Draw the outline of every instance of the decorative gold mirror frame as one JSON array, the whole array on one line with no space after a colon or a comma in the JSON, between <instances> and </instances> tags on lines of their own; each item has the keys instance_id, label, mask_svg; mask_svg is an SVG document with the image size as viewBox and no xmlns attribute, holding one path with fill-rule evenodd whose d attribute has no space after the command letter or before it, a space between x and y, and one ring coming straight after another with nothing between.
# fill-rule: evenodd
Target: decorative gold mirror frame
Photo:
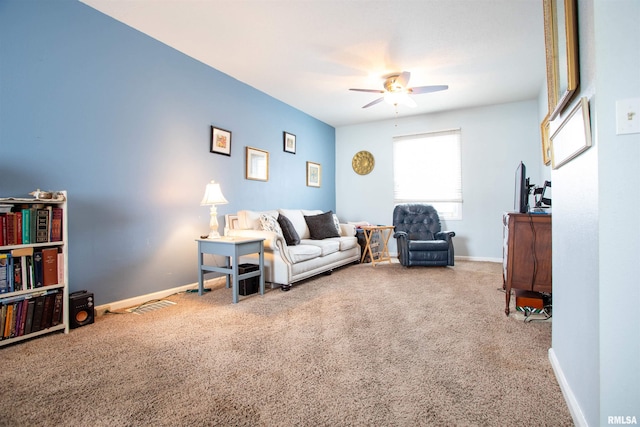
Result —
<instances>
[{"instance_id":1,"label":"decorative gold mirror frame","mask_svg":"<svg viewBox=\"0 0 640 427\"><path fill-rule=\"evenodd\" d=\"M568 103L579 86L579 72L577 26L576 0L544 0L543 4L544 10L545 40L549 121L554 120Z\"/></svg>"}]
</instances>

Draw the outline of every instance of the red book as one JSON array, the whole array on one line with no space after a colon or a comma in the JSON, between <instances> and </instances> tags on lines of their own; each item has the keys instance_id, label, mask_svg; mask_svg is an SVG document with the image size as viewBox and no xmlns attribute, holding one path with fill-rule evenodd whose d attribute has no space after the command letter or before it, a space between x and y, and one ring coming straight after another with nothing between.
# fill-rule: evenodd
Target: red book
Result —
<instances>
[{"instance_id":1,"label":"red book","mask_svg":"<svg viewBox=\"0 0 640 427\"><path fill-rule=\"evenodd\" d=\"M52 211L51 228L51 241L53 242L62 240L62 223L63 209L59 207L53 207Z\"/></svg>"}]
</instances>

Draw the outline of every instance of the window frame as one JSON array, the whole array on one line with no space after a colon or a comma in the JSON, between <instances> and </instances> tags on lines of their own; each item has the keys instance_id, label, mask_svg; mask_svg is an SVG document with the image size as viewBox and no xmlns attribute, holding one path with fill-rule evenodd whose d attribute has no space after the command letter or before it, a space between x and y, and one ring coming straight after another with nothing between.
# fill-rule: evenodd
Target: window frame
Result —
<instances>
[{"instance_id":1,"label":"window frame","mask_svg":"<svg viewBox=\"0 0 640 427\"><path fill-rule=\"evenodd\" d=\"M392 138L393 144L393 178L394 186L393 195L394 205L405 203L423 203L432 205L438 212L441 219L452 220L462 220L463 193L462 182L462 143L461 128L449 130L397 136ZM449 185L442 188L426 187L422 184L414 186L401 183L420 182L442 182L443 175ZM441 152L436 156L432 156L432 152ZM448 147L441 144L454 144ZM443 168L443 158L446 162Z\"/></svg>"}]
</instances>

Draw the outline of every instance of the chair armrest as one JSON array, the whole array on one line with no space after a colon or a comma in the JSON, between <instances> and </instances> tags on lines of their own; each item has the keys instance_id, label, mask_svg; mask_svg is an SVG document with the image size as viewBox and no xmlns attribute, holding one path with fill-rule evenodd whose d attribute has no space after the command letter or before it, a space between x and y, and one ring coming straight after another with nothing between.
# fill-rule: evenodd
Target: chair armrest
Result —
<instances>
[{"instance_id":1,"label":"chair armrest","mask_svg":"<svg viewBox=\"0 0 640 427\"><path fill-rule=\"evenodd\" d=\"M451 238L455 236L455 232L451 231L442 231L435 234L434 237L437 240L445 240L449 241Z\"/></svg>"},{"instance_id":2,"label":"chair armrest","mask_svg":"<svg viewBox=\"0 0 640 427\"><path fill-rule=\"evenodd\" d=\"M396 231L392 236L396 238L398 258L401 265L406 266L408 265L408 234L403 231Z\"/></svg>"},{"instance_id":3,"label":"chair armrest","mask_svg":"<svg viewBox=\"0 0 640 427\"><path fill-rule=\"evenodd\" d=\"M395 233L394 231L393 237L397 239L400 238L406 239L408 234L406 232L402 231L396 231Z\"/></svg>"}]
</instances>

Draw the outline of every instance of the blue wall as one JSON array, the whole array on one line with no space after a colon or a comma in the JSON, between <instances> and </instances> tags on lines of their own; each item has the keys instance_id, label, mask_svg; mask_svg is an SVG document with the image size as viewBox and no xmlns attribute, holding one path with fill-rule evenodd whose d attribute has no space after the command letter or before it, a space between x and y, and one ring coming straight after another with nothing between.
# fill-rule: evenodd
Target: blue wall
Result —
<instances>
[{"instance_id":1,"label":"blue wall","mask_svg":"<svg viewBox=\"0 0 640 427\"><path fill-rule=\"evenodd\" d=\"M223 215L240 209L307 208L335 209L335 132L334 128L187 56L77 1L0 1L0 196L22 196L37 188L69 191L69 260L70 290L87 289L95 293L97 305L116 301L197 281L196 237L208 231L208 207L199 206L207 181L219 181L229 204L218 207L220 232L224 223ZM259 148L270 153L269 182L245 180L245 146ZM209 153L210 125L232 131L231 157ZM306 187L306 160L322 164L322 188ZM282 131L297 134L297 154L283 152Z\"/></svg>"}]
</instances>

